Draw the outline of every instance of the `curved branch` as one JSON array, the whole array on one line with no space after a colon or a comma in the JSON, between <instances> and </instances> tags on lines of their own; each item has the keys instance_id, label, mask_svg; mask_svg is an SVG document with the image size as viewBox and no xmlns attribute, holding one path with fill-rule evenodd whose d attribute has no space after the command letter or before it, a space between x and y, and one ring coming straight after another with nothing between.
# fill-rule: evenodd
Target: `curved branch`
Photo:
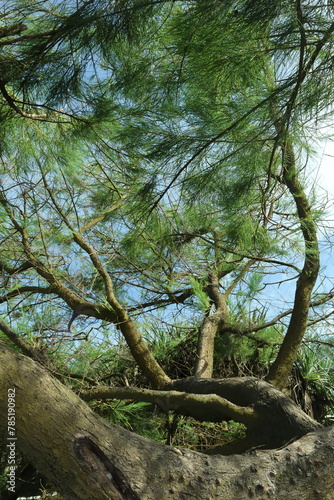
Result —
<instances>
[{"instance_id":1,"label":"curved branch","mask_svg":"<svg viewBox=\"0 0 334 500\"><path fill-rule=\"evenodd\" d=\"M283 171L283 179L295 203L305 244L304 265L297 282L293 309L288 329L276 359L270 369L267 379L269 381L278 387L283 388L286 384L307 327L307 322L311 299L311 294L317 278L320 266L320 254L317 236L317 227L307 197L299 180L296 168L296 161L292 145L290 141L287 137L287 130L283 128L284 133L283 144L281 143Z\"/></svg>"},{"instance_id":2,"label":"curved branch","mask_svg":"<svg viewBox=\"0 0 334 500\"><path fill-rule=\"evenodd\" d=\"M32 463L51 484L55 484L59 492L68 497L89 500L109 500L113 497L108 488L108 480L114 480L106 468L102 478L96 479L102 465L106 465L105 456L122 472L133 490L144 500L155 500L159 498L170 500L185 498L194 499L222 498L226 500L254 497L285 499L289 490L298 488L299 498L304 500L314 498L331 499L333 491L333 428L323 429L308 435L284 449L268 452L255 450L247 454L228 457L211 457L204 454L164 445L153 441L105 421L91 411L82 400L32 360L0 346L0 401L7 401L9 387L15 392L17 415L29 416L29 418L17 418L16 433L20 452L30 457ZM0 430L2 435L6 435L8 424L8 409L4 403L0 407ZM79 444L79 449L92 467L89 473L83 471L73 447ZM89 442L79 440L86 436L102 451L103 455ZM269 478L274 490L267 489Z\"/></svg>"},{"instance_id":3,"label":"curved branch","mask_svg":"<svg viewBox=\"0 0 334 500\"><path fill-rule=\"evenodd\" d=\"M39 120L43 119L43 120L47 119L48 115L46 114L34 114L28 113L20 109L16 104L14 99L9 95L5 86L7 82L0 80L0 90L4 98L12 109L21 116L35 120Z\"/></svg>"},{"instance_id":4,"label":"curved branch","mask_svg":"<svg viewBox=\"0 0 334 500\"><path fill-rule=\"evenodd\" d=\"M257 416L255 411L250 407L245 407L237 405L215 394L200 394L181 392L175 390L163 391L140 389L132 387L118 388L101 386L85 391L80 391L80 397L85 401L89 401L99 399L129 399L137 401L146 402L156 405L165 412L174 410L185 415L190 415L198 420L216 422L233 419L246 425L252 423Z\"/></svg>"},{"instance_id":5,"label":"curved branch","mask_svg":"<svg viewBox=\"0 0 334 500\"><path fill-rule=\"evenodd\" d=\"M286 384L307 327L308 314L311 300L311 294L317 278L320 266L320 254L317 236L317 227L305 192L299 180L296 165L296 160L291 140L288 133L288 128L292 112L296 102L297 96L302 84L314 65L324 45L329 41L334 29L334 23L332 23L321 40L317 44L307 63L304 62L305 34L303 28L303 18L300 4L298 0L297 6L301 40L300 45L300 57L297 81L287 105L285 112L282 116L276 104L272 104L272 114L278 137L277 145L281 148L282 164L282 181L287 187L295 203L305 246L304 259L304 265L297 282L293 309L288 329L276 359L268 372L267 380L282 389Z\"/></svg>"},{"instance_id":6,"label":"curved branch","mask_svg":"<svg viewBox=\"0 0 334 500\"><path fill-rule=\"evenodd\" d=\"M27 270L32 268L32 264L28 262L24 262L16 268L11 267L9 266L5 263L1 261L0 262L0 271L3 272L5 271L9 277L19 274Z\"/></svg>"}]
</instances>

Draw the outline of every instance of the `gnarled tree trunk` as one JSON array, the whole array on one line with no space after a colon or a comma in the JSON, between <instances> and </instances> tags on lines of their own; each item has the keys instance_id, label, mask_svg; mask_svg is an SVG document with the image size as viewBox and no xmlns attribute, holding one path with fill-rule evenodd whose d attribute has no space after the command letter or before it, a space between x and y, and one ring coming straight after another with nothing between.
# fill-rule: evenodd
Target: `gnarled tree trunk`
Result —
<instances>
[{"instance_id":1,"label":"gnarled tree trunk","mask_svg":"<svg viewBox=\"0 0 334 500\"><path fill-rule=\"evenodd\" d=\"M7 442L12 443L29 458L31 462L63 495L66 500L102 500L139 499L143 500L200 498L205 499L223 499L248 498L255 495L259 498L286 498L289 491L299 492L299 499L315 499L317 494L324 500L332 498L334 483L331 464L334 458L334 432L330 429L321 429L278 451L266 451L255 450L241 456L235 455L228 457L212 456L166 446L139 436L107 422L93 413L79 397L51 376L36 362L1 345L0 356L1 398L0 427L2 435L7 437ZM15 390L15 441L8 433L8 410L7 403L9 391L11 395Z\"/></svg>"}]
</instances>

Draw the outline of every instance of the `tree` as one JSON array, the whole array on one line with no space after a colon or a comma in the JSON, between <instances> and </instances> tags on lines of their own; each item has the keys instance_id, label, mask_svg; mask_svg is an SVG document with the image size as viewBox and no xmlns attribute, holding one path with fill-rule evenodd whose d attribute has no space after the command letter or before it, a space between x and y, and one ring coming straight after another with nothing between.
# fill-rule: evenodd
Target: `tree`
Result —
<instances>
[{"instance_id":1,"label":"tree","mask_svg":"<svg viewBox=\"0 0 334 500\"><path fill-rule=\"evenodd\" d=\"M283 2L193 2L89 2L10 2L4 11L0 33L2 77L0 81L2 130L1 227L2 381L3 401L9 388L16 388L18 445L36 467L69 498L110 498L157 498L162 487L164 498L193 494L202 497L235 496L241 476L229 486L219 476L223 467L234 467L241 457L209 458L148 442L102 421L73 393L55 378L79 392L82 400L119 399L150 402L165 410L207 421L235 420L247 426L246 437L215 451L221 454L233 454L256 448L275 449L316 430L325 444L332 436L287 397L291 373L308 327L332 318L326 306L334 297L329 283L314 289L319 278L318 203L304 188L303 168L310 146L306 138L331 120L332 43L334 28L331 5ZM150 344L156 323L150 315L159 309L161 325L172 322L179 331L190 326L196 333L197 350L189 376L175 379L156 357ZM274 354L264 380L253 377L213 378L218 341L232 336L251 340L254 351L270 345ZM106 386L93 361L76 373L80 351L88 340L101 353L123 338L143 377L137 387ZM291 453L286 450L260 455L256 478L242 484L243 494L286 495L286 458ZM297 286L290 304L268 303L265 293L272 288L268 274L278 287L294 280ZM330 452L320 446L313 457L312 436L303 440L312 463L330 459ZM324 469L322 497L329 499L333 491L332 480ZM168 473L153 474L153 462L159 455ZM205 469L209 479L199 476L193 484L189 467ZM6 432L7 407L1 409L1 429ZM88 318L79 334L76 329L82 315ZM170 476L176 483L165 493ZM303 498L314 498L315 490L311 489ZM176 478L171 469L185 471ZM263 473L269 460L271 473Z\"/></svg>"}]
</instances>

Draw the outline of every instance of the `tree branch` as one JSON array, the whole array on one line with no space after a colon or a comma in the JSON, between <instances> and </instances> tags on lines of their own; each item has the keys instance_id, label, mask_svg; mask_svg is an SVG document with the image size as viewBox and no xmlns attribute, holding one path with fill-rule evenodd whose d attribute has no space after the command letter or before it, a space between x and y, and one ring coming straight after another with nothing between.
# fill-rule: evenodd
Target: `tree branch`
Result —
<instances>
[{"instance_id":1,"label":"tree branch","mask_svg":"<svg viewBox=\"0 0 334 500\"><path fill-rule=\"evenodd\" d=\"M0 297L0 303L4 303L9 301L11 299L20 295L29 294L39 293L44 294L50 294L55 293L55 291L52 287L52 286L47 287L33 286L25 285L27 286L22 286L15 289L1 296Z\"/></svg>"},{"instance_id":2,"label":"tree branch","mask_svg":"<svg viewBox=\"0 0 334 500\"><path fill-rule=\"evenodd\" d=\"M36 361L48 367L50 364L50 360L47 354L45 354L41 349L37 349L27 342L10 328L7 324L0 319L0 329L12 343L22 351L22 353L30 357Z\"/></svg>"},{"instance_id":3,"label":"tree branch","mask_svg":"<svg viewBox=\"0 0 334 500\"><path fill-rule=\"evenodd\" d=\"M239 406L215 394L192 394L170 390L168 391L161 391L135 388L131 387L119 388L101 386L85 391L80 391L80 397L85 401L89 401L99 399L128 399L151 403L158 406L165 412L174 410L185 415L190 415L199 420L204 420L216 422L233 419L246 425L253 421L256 416L256 412L250 407Z\"/></svg>"}]
</instances>

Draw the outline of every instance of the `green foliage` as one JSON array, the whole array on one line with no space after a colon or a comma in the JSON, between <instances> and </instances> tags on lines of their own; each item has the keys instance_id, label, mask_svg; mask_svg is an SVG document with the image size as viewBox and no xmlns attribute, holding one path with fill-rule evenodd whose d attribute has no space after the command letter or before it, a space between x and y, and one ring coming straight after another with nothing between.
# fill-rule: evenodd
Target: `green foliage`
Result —
<instances>
[{"instance_id":1,"label":"green foliage","mask_svg":"<svg viewBox=\"0 0 334 500\"><path fill-rule=\"evenodd\" d=\"M305 406L305 392L311 400L311 407L310 409L318 420L324 423L330 422L334 411L334 364L331 356L326 353L328 347L317 344L317 338L311 338L309 343L305 343L299 352L296 360L294 385L293 390L302 406ZM331 343L331 338L327 340Z\"/></svg>"},{"instance_id":2,"label":"green foliage","mask_svg":"<svg viewBox=\"0 0 334 500\"><path fill-rule=\"evenodd\" d=\"M241 335L226 333L217 337L215 343L215 366L214 375L218 378L245 376L254 376L262 378L267 374L269 367L275 358L282 335L279 328L275 327L269 327L256 334L248 335Z\"/></svg>"},{"instance_id":3,"label":"green foliage","mask_svg":"<svg viewBox=\"0 0 334 500\"><path fill-rule=\"evenodd\" d=\"M111 422L122 426L131 430L138 427L141 423L149 418L149 414L148 410L151 405L142 402L137 403L126 401L118 401L108 400L100 401L98 400L93 402L90 406L101 415L106 418Z\"/></svg>"},{"instance_id":4,"label":"green foliage","mask_svg":"<svg viewBox=\"0 0 334 500\"><path fill-rule=\"evenodd\" d=\"M150 345L153 353L166 371L172 379L176 379L194 375L193 374L193 369L194 361L196 358L196 342L197 338L196 331L192 328L188 326L183 330L182 328L175 331L167 328L161 334L159 340L155 339Z\"/></svg>"},{"instance_id":5,"label":"green foliage","mask_svg":"<svg viewBox=\"0 0 334 500\"><path fill-rule=\"evenodd\" d=\"M245 435L245 427L242 425L233 421L223 422L219 424L207 422L198 422L191 418L182 417L178 420L178 424L172 442L173 446L184 447L192 449L196 451L209 451L216 446L222 446L235 440L242 439Z\"/></svg>"},{"instance_id":6,"label":"green foliage","mask_svg":"<svg viewBox=\"0 0 334 500\"><path fill-rule=\"evenodd\" d=\"M195 278L190 278L188 283L192 286L194 294L195 294L198 299L200 307L203 311L207 311L210 306L210 300L207 294L203 289L203 283L201 283Z\"/></svg>"}]
</instances>

